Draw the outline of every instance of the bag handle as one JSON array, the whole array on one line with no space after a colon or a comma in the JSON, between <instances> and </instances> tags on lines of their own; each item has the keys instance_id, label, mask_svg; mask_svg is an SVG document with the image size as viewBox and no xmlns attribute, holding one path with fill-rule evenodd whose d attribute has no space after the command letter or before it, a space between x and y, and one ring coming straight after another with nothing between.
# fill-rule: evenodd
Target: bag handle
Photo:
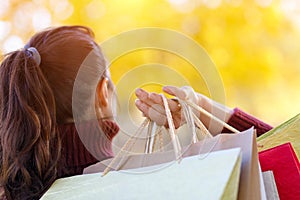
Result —
<instances>
[{"instance_id":1,"label":"bag handle","mask_svg":"<svg viewBox=\"0 0 300 200\"><path fill-rule=\"evenodd\" d=\"M154 134L152 133L154 132L156 127L155 123L148 118L146 118L141 125L135 134L128 139L121 149L108 165L105 169L102 174L102 176L104 176L111 170L113 165L115 164L119 157L120 157L126 152L130 151L134 145L138 137L142 132L144 128L148 125L148 139L146 142L146 150L144 151L152 151L153 146L155 138ZM167 120L169 127L168 131L170 135L172 142L174 150L176 160L180 161L182 157L181 146L178 137L175 133L175 128L173 120L169 106L166 98L162 93L161 95L165 109ZM121 158L116 169L118 169L123 159ZM160 137L160 141L161 143L161 139Z\"/></svg>"},{"instance_id":2,"label":"bag handle","mask_svg":"<svg viewBox=\"0 0 300 200\"><path fill-rule=\"evenodd\" d=\"M195 115L191 109L191 107L214 120L235 133L239 133L239 131L205 110L201 107L190 101L177 98L177 99L184 111L184 114L187 121L189 127L192 131L193 136L192 143L196 143L198 140L195 128L195 123L199 127L201 131L211 137L212 136L203 124L199 118ZM105 169L102 176L105 176L116 162L118 158L122 156L122 154L131 150L135 143L137 139L140 135L145 127L149 124L148 131L148 139L146 143L146 147L145 151L149 153L153 151L153 148L155 140L156 134L155 130L157 130L155 123L148 118L146 118L141 125L135 134L129 138L127 142L123 146L121 149ZM168 131L171 138L176 160L179 162L182 158L181 146L178 137L175 132L175 128L173 120L170 109L168 104L167 99L164 94L160 94L162 98L165 109L167 120L169 127ZM118 165L117 170L122 161L122 157ZM160 143L163 142L160 134Z\"/></svg>"},{"instance_id":3,"label":"bag handle","mask_svg":"<svg viewBox=\"0 0 300 200\"><path fill-rule=\"evenodd\" d=\"M118 169L123 160L124 156L122 157L123 154L130 151L134 145L137 140L137 139L141 134L146 126L149 124L150 120L149 118L146 118L142 123L141 125L134 135L129 138L117 154L111 161L105 169L102 174L102 176L104 176L111 170L113 165L115 164L118 159L119 158L121 157L121 159L118 164L119 165L115 168Z\"/></svg>"},{"instance_id":4,"label":"bag handle","mask_svg":"<svg viewBox=\"0 0 300 200\"><path fill-rule=\"evenodd\" d=\"M214 120L222 125L226 128L234 133L238 133L241 131L239 131L225 122L213 115L201 107L190 101L186 100L185 102L190 106L198 111Z\"/></svg>"},{"instance_id":5,"label":"bag handle","mask_svg":"<svg viewBox=\"0 0 300 200\"><path fill-rule=\"evenodd\" d=\"M160 94L162 98L165 109L167 120L169 128L168 130L171 137L171 139L173 146L176 160L180 161L182 157L181 147L177 134L175 134L175 128L171 112L166 98L165 95L161 94Z\"/></svg>"}]
</instances>

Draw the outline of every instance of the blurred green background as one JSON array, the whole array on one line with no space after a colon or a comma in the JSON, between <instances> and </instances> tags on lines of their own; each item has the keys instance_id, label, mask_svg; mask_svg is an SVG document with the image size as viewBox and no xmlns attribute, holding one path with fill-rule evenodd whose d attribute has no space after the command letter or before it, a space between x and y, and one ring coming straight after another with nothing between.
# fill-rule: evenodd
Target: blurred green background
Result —
<instances>
[{"instance_id":1,"label":"blurred green background","mask_svg":"<svg viewBox=\"0 0 300 200\"><path fill-rule=\"evenodd\" d=\"M214 62L223 80L226 97L226 105L233 107L237 106L275 126L300 112L300 94L298 90L300 82L300 1L296 0L35 0L31 1L21 0L1 0L0 7L0 50L2 54L22 47L28 40L33 33L50 26L77 24L89 26L95 31L96 39L99 43L121 32L144 27L158 27L172 29L184 34L192 38L204 47ZM204 84L190 72L186 69L188 64L176 56L166 52L151 50L133 52L122 57L112 64L111 71L113 81L117 82L129 71L137 66L153 62L160 63L172 67L180 72L196 90L210 96ZM120 94L134 98L132 91ZM156 85L148 86L148 90L158 90ZM136 79L143 79L143 76L137 76ZM167 78L173 79L173 75ZM126 98L120 96L121 100Z\"/></svg>"}]
</instances>

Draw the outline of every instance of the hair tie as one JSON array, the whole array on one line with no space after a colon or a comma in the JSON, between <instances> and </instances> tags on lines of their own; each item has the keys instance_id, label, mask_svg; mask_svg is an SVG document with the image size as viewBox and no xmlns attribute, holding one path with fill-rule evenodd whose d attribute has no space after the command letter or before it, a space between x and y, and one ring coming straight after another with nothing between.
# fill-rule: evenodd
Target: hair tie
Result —
<instances>
[{"instance_id":1,"label":"hair tie","mask_svg":"<svg viewBox=\"0 0 300 200\"><path fill-rule=\"evenodd\" d=\"M29 51L34 60L37 64L39 66L41 63L41 57L38 51L35 47L31 47L27 48L26 47L25 45L25 50Z\"/></svg>"}]
</instances>

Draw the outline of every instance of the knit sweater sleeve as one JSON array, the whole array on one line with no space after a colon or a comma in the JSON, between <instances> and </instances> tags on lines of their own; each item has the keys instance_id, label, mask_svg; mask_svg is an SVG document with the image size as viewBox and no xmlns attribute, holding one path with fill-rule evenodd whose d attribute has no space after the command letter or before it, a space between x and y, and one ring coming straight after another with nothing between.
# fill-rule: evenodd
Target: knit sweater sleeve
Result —
<instances>
[{"instance_id":1,"label":"knit sweater sleeve","mask_svg":"<svg viewBox=\"0 0 300 200\"><path fill-rule=\"evenodd\" d=\"M235 108L233 113L231 117L229 119L227 123L231 126L235 128L240 131L243 131L253 126L256 130L257 132L257 136L259 136L272 129L273 127L251 115L246 113L238 108ZM228 129L224 128L222 132L230 132Z\"/></svg>"}]
</instances>

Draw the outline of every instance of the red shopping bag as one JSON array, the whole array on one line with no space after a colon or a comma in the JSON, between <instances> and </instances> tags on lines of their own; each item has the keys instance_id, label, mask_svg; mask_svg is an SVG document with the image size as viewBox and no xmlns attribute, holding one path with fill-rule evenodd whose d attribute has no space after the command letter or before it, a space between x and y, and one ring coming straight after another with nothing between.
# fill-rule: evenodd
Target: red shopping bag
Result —
<instances>
[{"instance_id":1,"label":"red shopping bag","mask_svg":"<svg viewBox=\"0 0 300 200\"><path fill-rule=\"evenodd\" d=\"M291 143L286 143L263 151L259 153L259 159L261 166L263 172L269 170L273 171L274 176L280 199L283 200L293 200L300 199L300 165L294 150Z\"/></svg>"}]
</instances>

